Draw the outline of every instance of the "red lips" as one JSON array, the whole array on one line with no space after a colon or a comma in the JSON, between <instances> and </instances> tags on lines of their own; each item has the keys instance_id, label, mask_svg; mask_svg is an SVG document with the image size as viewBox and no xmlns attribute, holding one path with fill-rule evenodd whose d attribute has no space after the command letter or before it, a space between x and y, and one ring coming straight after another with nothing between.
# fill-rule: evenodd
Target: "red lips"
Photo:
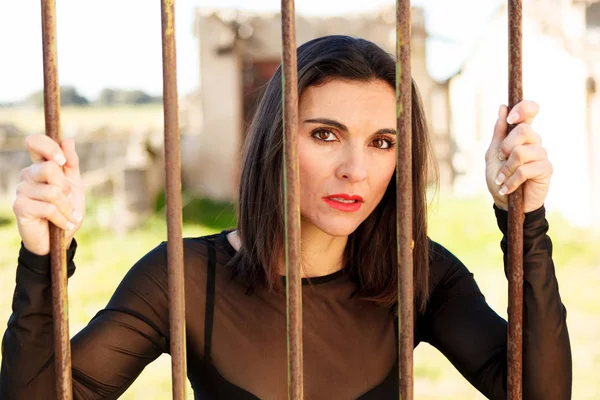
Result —
<instances>
[{"instance_id":1,"label":"red lips","mask_svg":"<svg viewBox=\"0 0 600 400\"><path fill-rule=\"evenodd\" d=\"M355 200L361 202L363 202L363 198L361 196L357 195L351 195L343 193L341 194L333 194L329 196L326 197L329 198L340 198L346 200Z\"/></svg>"},{"instance_id":2,"label":"red lips","mask_svg":"<svg viewBox=\"0 0 600 400\"><path fill-rule=\"evenodd\" d=\"M324 201L331 207L337 210L345 212L354 212L359 210L363 203L363 197L356 195L351 195L344 193L338 194L333 194L323 198L323 202Z\"/></svg>"}]
</instances>

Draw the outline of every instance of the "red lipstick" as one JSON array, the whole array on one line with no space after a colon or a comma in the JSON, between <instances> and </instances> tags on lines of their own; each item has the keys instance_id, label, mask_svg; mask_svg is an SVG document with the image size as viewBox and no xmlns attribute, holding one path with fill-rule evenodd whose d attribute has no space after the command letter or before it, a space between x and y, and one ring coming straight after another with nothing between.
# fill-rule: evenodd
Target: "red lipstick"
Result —
<instances>
[{"instance_id":1,"label":"red lipstick","mask_svg":"<svg viewBox=\"0 0 600 400\"><path fill-rule=\"evenodd\" d=\"M363 203L363 199L361 196L342 193L343 194L333 194L323 198L323 201L327 203L331 207L337 210L345 212L354 212L359 210Z\"/></svg>"}]
</instances>

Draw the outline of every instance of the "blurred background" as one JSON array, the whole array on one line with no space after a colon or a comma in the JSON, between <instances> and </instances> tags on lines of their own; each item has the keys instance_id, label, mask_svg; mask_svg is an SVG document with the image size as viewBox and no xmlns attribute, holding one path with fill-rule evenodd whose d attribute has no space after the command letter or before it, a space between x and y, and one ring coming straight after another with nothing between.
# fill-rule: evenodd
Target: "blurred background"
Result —
<instances>
[{"instance_id":1,"label":"blurred background","mask_svg":"<svg viewBox=\"0 0 600 400\"><path fill-rule=\"evenodd\" d=\"M78 238L77 272L69 283L70 333L75 334L103 307L130 266L144 254L165 239L160 3L138 0L90 2L59 0L57 4L57 31L62 137L75 137L88 194L87 218ZM600 98L597 87L600 76L600 1L591 0L524 0L523 42L524 56L524 95L542 106L533 127L541 134L555 171L546 205L562 299L567 308L574 363L574 399L600 399L600 303L596 292L600 282L600 137ZM507 291L497 228L484 178L484 154L490 141L499 106L507 102L508 53L506 2L495 0L413 0L412 45L412 72L421 92L440 173L439 191L432 188L430 199L430 236L452 250L471 270L492 308L506 317ZM277 0L180 0L176 2L176 20L185 236L198 236L235 226L234 201L245 129L264 86L281 61L280 4ZM0 2L0 233L0 321L8 321L14 286L16 259L20 243L11 207L20 170L30 163L23 139L27 135L44 132L40 2ZM395 1L301 0L296 1L298 45L322 35L341 34L364 37L395 53ZM419 399L483 399L442 355L425 343L415 351L415 397ZM133 399L170 398L170 358L164 355L146 369L122 398Z\"/></svg>"}]
</instances>

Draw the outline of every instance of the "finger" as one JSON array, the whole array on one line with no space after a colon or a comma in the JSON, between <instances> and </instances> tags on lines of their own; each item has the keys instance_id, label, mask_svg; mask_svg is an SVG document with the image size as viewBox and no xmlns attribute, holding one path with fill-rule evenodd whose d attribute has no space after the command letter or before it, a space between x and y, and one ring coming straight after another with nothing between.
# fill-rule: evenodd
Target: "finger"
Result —
<instances>
[{"instance_id":1,"label":"finger","mask_svg":"<svg viewBox=\"0 0 600 400\"><path fill-rule=\"evenodd\" d=\"M67 139L61 143L61 147L64 154L66 158L66 162L64 166L64 170L67 175L69 175L72 173L79 175L79 158L75 148L75 143L73 139Z\"/></svg>"},{"instance_id":2,"label":"finger","mask_svg":"<svg viewBox=\"0 0 600 400\"><path fill-rule=\"evenodd\" d=\"M515 191L518 187L528 180L536 180L549 179L552 174L553 168L549 160L545 159L545 160L528 163L518 167L506 182L499 190L499 195L509 195Z\"/></svg>"},{"instance_id":3,"label":"finger","mask_svg":"<svg viewBox=\"0 0 600 400\"><path fill-rule=\"evenodd\" d=\"M56 207L54 204L35 200L24 197L20 197L13 203L13 212L19 217L28 217L36 219L45 219L62 229L67 231L71 231L75 229L75 224L67 219Z\"/></svg>"},{"instance_id":4,"label":"finger","mask_svg":"<svg viewBox=\"0 0 600 400\"><path fill-rule=\"evenodd\" d=\"M26 181L18 183L17 190L17 197L23 197L53 204L65 217L67 219L76 224L80 223L83 218L81 214L74 209L71 203L59 187L46 184L32 182Z\"/></svg>"},{"instance_id":5,"label":"finger","mask_svg":"<svg viewBox=\"0 0 600 400\"><path fill-rule=\"evenodd\" d=\"M498 156L503 162L509 156L515 147L526 144L534 144L541 145L542 139L540 135L536 133L530 125L525 123L521 123L512 130L501 144Z\"/></svg>"},{"instance_id":6,"label":"finger","mask_svg":"<svg viewBox=\"0 0 600 400\"><path fill-rule=\"evenodd\" d=\"M51 138L45 135L30 135L25 140L27 149L33 162L48 161L52 160L62 167L66 162L66 158L60 146Z\"/></svg>"},{"instance_id":7,"label":"finger","mask_svg":"<svg viewBox=\"0 0 600 400\"><path fill-rule=\"evenodd\" d=\"M514 148L509 158L499 171L495 183L499 185L503 184L507 179L511 177L516 170L521 166L528 163L539 161L541 161L548 158L546 150L542 146L531 144L527 144L525 145L520 145Z\"/></svg>"},{"instance_id":8,"label":"finger","mask_svg":"<svg viewBox=\"0 0 600 400\"><path fill-rule=\"evenodd\" d=\"M509 124L514 125L518 123L524 122L528 124L532 124L533 120L537 115L539 111L539 106L536 102L528 100L524 100L519 103L513 107L508 116L506 122Z\"/></svg>"},{"instance_id":9,"label":"finger","mask_svg":"<svg viewBox=\"0 0 600 400\"><path fill-rule=\"evenodd\" d=\"M506 122L506 118L508 110L507 105L501 105L499 109L499 113L498 118L495 125L491 143L489 148L486 154L486 162L492 157L497 157L500 146L503 141L506 137L508 125Z\"/></svg>"},{"instance_id":10,"label":"finger","mask_svg":"<svg viewBox=\"0 0 600 400\"><path fill-rule=\"evenodd\" d=\"M24 174L29 182L46 183L60 188L66 196L72 191L72 186L66 177L61 167L53 161L47 161L35 163L28 168L28 172Z\"/></svg>"}]
</instances>

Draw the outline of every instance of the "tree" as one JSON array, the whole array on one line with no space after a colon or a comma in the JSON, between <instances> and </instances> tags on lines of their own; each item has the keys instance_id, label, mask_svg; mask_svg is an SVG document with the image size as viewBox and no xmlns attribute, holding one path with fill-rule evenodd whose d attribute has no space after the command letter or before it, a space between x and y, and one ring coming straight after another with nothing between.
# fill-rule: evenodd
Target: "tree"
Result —
<instances>
[{"instance_id":1,"label":"tree","mask_svg":"<svg viewBox=\"0 0 600 400\"><path fill-rule=\"evenodd\" d=\"M80 95L74 87L70 86L61 87L60 93L61 99L61 105L88 105L89 103L88 99Z\"/></svg>"},{"instance_id":2,"label":"tree","mask_svg":"<svg viewBox=\"0 0 600 400\"><path fill-rule=\"evenodd\" d=\"M121 105L135 105L152 103L161 101L163 97L154 97L141 90L124 90L107 88L102 90L96 102L96 104L104 106Z\"/></svg>"},{"instance_id":3,"label":"tree","mask_svg":"<svg viewBox=\"0 0 600 400\"><path fill-rule=\"evenodd\" d=\"M72 86L60 86L60 102L61 106L68 106L77 105L79 106L88 105L89 103L88 99L78 93L76 89ZM24 102L27 105L38 107L44 107L44 90L39 90L27 96Z\"/></svg>"},{"instance_id":4,"label":"tree","mask_svg":"<svg viewBox=\"0 0 600 400\"><path fill-rule=\"evenodd\" d=\"M113 89L108 88L104 88L100 93L98 98L96 102L98 105L107 106L113 105L116 103L117 97L117 91Z\"/></svg>"}]
</instances>

